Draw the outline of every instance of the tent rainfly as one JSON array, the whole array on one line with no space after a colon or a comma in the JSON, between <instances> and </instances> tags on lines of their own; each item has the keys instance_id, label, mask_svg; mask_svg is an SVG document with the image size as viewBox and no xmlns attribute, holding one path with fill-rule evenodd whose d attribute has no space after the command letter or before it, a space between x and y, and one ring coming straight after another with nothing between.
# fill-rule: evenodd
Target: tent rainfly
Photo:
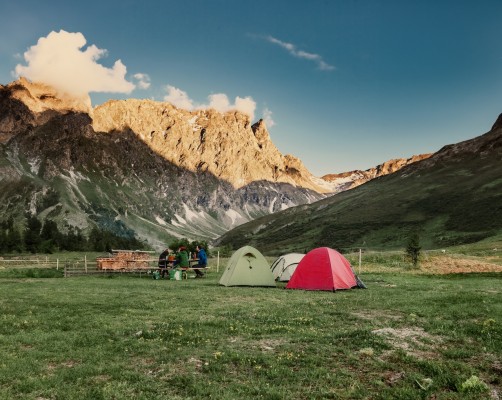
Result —
<instances>
[{"instance_id":1,"label":"tent rainfly","mask_svg":"<svg viewBox=\"0 0 502 400\"><path fill-rule=\"evenodd\" d=\"M355 274L349 262L345 257L335 250L327 247L320 247L312 250L306 254L299 264L290 280L286 286L286 289L320 290L333 291L342 289L361 288L365 288L365 286L358 278Z\"/></svg>"},{"instance_id":2,"label":"tent rainfly","mask_svg":"<svg viewBox=\"0 0 502 400\"><path fill-rule=\"evenodd\" d=\"M270 265L262 254L256 249L250 246L244 246L236 251L231 257L225 270L219 282L220 285L227 286L269 286L276 287L274 277L270 269Z\"/></svg>"},{"instance_id":3,"label":"tent rainfly","mask_svg":"<svg viewBox=\"0 0 502 400\"><path fill-rule=\"evenodd\" d=\"M271 267L272 272L276 281L287 282L290 280L299 263L303 258L306 254L296 253L291 253L280 256L273 263Z\"/></svg>"}]
</instances>

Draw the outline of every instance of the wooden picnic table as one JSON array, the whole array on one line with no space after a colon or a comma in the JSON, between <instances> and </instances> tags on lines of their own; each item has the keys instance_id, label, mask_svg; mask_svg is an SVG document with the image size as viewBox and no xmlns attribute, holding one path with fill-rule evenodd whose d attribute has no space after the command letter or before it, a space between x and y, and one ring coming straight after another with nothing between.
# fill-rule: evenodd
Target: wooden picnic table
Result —
<instances>
[{"instance_id":1,"label":"wooden picnic table","mask_svg":"<svg viewBox=\"0 0 502 400\"><path fill-rule=\"evenodd\" d=\"M194 266L199 264L198 263L199 259L195 259L191 258L193 259L189 259L189 267L179 267L175 266L173 261L168 261L167 264L167 268L168 270L175 269L180 270L182 273L182 279L188 279L188 272L193 271L199 270L202 271L207 271L209 267L202 268L196 267Z\"/></svg>"}]
</instances>

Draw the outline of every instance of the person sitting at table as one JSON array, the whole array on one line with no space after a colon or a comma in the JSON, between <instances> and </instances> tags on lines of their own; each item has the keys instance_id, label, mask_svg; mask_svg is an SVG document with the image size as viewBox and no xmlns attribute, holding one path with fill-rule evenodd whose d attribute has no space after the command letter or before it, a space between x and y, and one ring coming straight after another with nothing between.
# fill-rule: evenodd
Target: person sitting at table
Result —
<instances>
[{"instance_id":1,"label":"person sitting at table","mask_svg":"<svg viewBox=\"0 0 502 400\"><path fill-rule=\"evenodd\" d=\"M166 273L167 268L169 251L170 251L169 248L166 248L160 255L159 257L158 266L161 277L164 278Z\"/></svg>"},{"instance_id":2,"label":"person sitting at table","mask_svg":"<svg viewBox=\"0 0 502 400\"><path fill-rule=\"evenodd\" d=\"M189 268L189 255L184 246L181 246L178 250L175 261L174 262L174 266L182 268Z\"/></svg>"},{"instance_id":3,"label":"person sitting at table","mask_svg":"<svg viewBox=\"0 0 502 400\"><path fill-rule=\"evenodd\" d=\"M194 268L207 268L207 256L205 251L204 248L200 247L201 246L196 246L196 250L198 257L198 264L194 266L196 267ZM201 270L197 269L195 269L196 274L196 278L200 278L204 276L204 274Z\"/></svg>"}]
</instances>

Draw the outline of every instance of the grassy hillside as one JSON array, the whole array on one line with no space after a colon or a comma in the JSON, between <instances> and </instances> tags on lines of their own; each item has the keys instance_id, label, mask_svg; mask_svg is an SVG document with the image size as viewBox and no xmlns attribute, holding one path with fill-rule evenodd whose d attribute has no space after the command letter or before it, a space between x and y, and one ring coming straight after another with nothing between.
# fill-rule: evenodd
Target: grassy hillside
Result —
<instances>
[{"instance_id":1,"label":"grassy hillside","mask_svg":"<svg viewBox=\"0 0 502 400\"><path fill-rule=\"evenodd\" d=\"M358 247L390 249L404 247L411 232L419 232L423 247L436 248L474 242L502 233L502 129L498 128L475 139L444 148L429 159L407 167L396 173L376 179L356 188L313 204L298 207L252 221L229 232L220 238L216 243L231 246L235 249L246 244L252 245L269 254L277 254L292 251L303 251L320 246L327 246L343 250L348 250Z\"/></svg>"}]
</instances>

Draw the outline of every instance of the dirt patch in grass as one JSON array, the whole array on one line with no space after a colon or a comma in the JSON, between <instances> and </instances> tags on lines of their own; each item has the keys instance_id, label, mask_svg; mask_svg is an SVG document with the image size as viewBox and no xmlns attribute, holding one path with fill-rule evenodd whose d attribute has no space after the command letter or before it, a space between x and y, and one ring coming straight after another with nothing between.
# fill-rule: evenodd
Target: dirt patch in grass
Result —
<instances>
[{"instance_id":1,"label":"dirt patch in grass","mask_svg":"<svg viewBox=\"0 0 502 400\"><path fill-rule=\"evenodd\" d=\"M484 261L474 259L458 258L447 256L440 256L436 257L431 257L425 260L420 263L420 272L435 274L473 273L490 272L502 272L502 266Z\"/></svg>"},{"instance_id":2,"label":"dirt patch in grass","mask_svg":"<svg viewBox=\"0 0 502 400\"><path fill-rule=\"evenodd\" d=\"M278 347L286 343L286 341L281 339L265 339L258 341L258 347L264 352L268 352L273 351Z\"/></svg>"},{"instance_id":3,"label":"dirt patch in grass","mask_svg":"<svg viewBox=\"0 0 502 400\"><path fill-rule=\"evenodd\" d=\"M351 314L363 320L373 321L377 320L382 321L395 320L395 321L403 319L403 316L401 315L392 314L381 310L374 310L370 311L365 311L355 312Z\"/></svg>"},{"instance_id":4,"label":"dirt patch in grass","mask_svg":"<svg viewBox=\"0 0 502 400\"><path fill-rule=\"evenodd\" d=\"M68 360L58 363L49 363L47 366L47 370L51 371L56 369L59 368L72 368L80 364L80 362L73 360Z\"/></svg>"},{"instance_id":5,"label":"dirt patch in grass","mask_svg":"<svg viewBox=\"0 0 502 400\"><path fill-rule=\"evenodd\" d=\"M272 352L276 350L276 348L287 343L287 341L283 339L262 339L257 341L251 340L246 340L241 337L230 337L229 341L233 347L255 349L259 349L263 352Z\"/></svg>"},{"instance_id":6,"label":"dirt patch in grass","mask_svg":"<svg viewBox=\"0 0 502 400\"><path fill-rule=\"evenodd\" d=\"M372 331L373 334L384 337L389 344L395 348L403 350L409 355L419 358L434 358L436 348L443 342L441 337L429 334L419 327L414 327L412 328L401 328L397 329L393 328L383 328Z\"/></svg>"}]
</instances>

